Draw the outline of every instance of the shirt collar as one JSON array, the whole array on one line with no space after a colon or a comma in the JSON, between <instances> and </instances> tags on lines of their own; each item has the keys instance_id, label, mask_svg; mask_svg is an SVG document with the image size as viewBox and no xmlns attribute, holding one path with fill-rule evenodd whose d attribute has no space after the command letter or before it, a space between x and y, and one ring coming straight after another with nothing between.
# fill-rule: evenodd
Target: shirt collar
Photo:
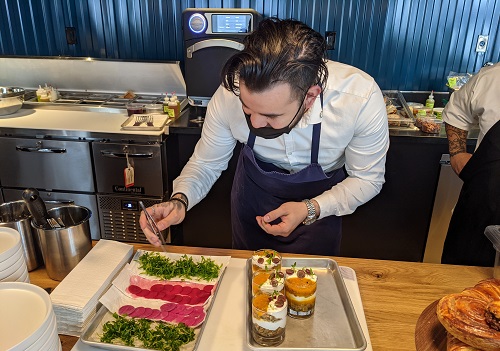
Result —
<instances>
[{"instance_id":1,"label":"shirt collar","mask_svg":"<svg viewBox=\"0 0 500 351\"><path fill-rule=\"evenodd\" d=\"M308 125L320 123L322 119L322 109L320 96L318 96L315 101L312 107L306 111L301 119L296 126L296 128L306 128Z\"/></svg>"}]
</instances>

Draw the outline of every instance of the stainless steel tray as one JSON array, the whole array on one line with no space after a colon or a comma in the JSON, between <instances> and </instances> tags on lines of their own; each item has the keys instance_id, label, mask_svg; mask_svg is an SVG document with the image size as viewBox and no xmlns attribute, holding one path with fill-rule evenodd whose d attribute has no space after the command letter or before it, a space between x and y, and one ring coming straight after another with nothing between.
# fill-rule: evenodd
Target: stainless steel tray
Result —
<instances>
[{"instance_id":1,"label":"stainless steel tray","mask_svg":"<svg viewBox=\"0 0 500 351\"><path fill-rule=\"evenodd\" d=\"M99 335L102 333L102 327L105 322L109 320L113 320L112 314L105 306L101 306L89 325L82 334L80 338L82 342L90 346L110 350L133 351L151 351L151 349L147 349L140 347L135 347L105 343L99 341L100 339ZM195 340L181 347L181 351L193 351L197 350L202 335L208 319L224 275L225 268L217 282L216 289L207 309L205 320L200 327L195 328Z\"/></svg>"},{"instance_id":2,"label":"stainless steel tray","mask_svg":"<svg viewBox=\"0 0 500 351\"><path fill-rule=\"evenodd\" d=\"M252 321L251 303L252 295L251 279L252 275L252 263L250 258L247 262L246 269L247 280L246 329L247 346L253 350L265 350L269 349L276 350L303 351L313 350L334 351L361 351L366 349L367 343L345 285L340 273L338 264L333 259L319 258L283 258L282 265L283 269L290 267L295 263L297 267L311 267L318 277L315 312L313 316L306 320L287 317L287 322L284 342L277 347L265 347L256 343L251 335Z\"/></svg>"},{"instance_id":3,"label":"stainless steel tray","mask_svg":"<svg viewBox=\"0 0 500 351\"><path fill-rule=\"evenodd\" d=\"M151 115L154 119L154 124L156 125L150 126L143 124L138 126L134 126L135 121L135 117L139 115L132 114L126 121L121 124L121 128L124 130L132 130L139 131L137 130L150 131L159 131L164 129L164 128L171 120L168 115L156 114ZM142 114L139 116L150 116L147 114Z\"/></svg>"}]
</instances>

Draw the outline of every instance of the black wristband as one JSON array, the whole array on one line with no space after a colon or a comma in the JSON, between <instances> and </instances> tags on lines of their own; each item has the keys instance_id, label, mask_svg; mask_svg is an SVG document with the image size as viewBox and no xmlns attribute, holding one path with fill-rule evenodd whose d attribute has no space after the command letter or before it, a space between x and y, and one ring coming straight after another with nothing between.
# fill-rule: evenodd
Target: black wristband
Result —
<instances>
[{"instance_id":1,"label":"black wristband","mask_svg":"<svg viewBox=\"0 0 500 351\"><path fill-rule=\"evenodd\" d=\"M184 205L186 213L188 209L188 201L186 195L182 193L174 193L170 199L170 201L177 201ZM182 197L173 197L176 195L180 195Z\"/></svg>"}]
</instances>

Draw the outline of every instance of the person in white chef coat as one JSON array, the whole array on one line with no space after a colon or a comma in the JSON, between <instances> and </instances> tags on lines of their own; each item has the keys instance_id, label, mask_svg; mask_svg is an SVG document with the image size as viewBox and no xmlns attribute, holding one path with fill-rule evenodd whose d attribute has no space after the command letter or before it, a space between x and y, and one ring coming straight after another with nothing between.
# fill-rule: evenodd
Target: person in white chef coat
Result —
<instances>
[{"instance_id":1,"label":"person in white chef coat","mask_svg":"<svg viewBox=\"0 0 500 351\"><path fill-rule=\"evenodd\" d=\"M487 225L500 225L500 62L492 66L484 67L463 86L451 95L450 100L443 111L443 115L449 146L451 166L464 182L450 222L442 254L441 263L483 266L492 266L494 262L496 251L484 232ZM471 154L467 152L466 147L468 131L475 125L479 125L479 133L475 151Z\"/></svg>"},{"instance_id":2,"label":"person in white chef coat","mask_svg":"<svg viewBox=\"0 0 500 351\"><path fill-rule=\"evenodd\" d=\"M300 21L270 18L262 21L257 29L245 38L244 49L230 58L222 69L222 83L208 105L201 137L191 158L173 184L173 194L170 200L146 209L154 218L160 230L182 222L188 210L202 200L228 164L237 141L243 143L233 183L231 199L233 248L253 250L263 248L272 248L278 251L338 256L341 242L341 216L349 214L378 194L383 186L386 156L389 145L387 114L382 92L372 77L355 67L327 60L325 39L318 33ZM150 229L143 213L139 222L149 241L158 246L160 242Z\"/></svg>"}]
</instances>

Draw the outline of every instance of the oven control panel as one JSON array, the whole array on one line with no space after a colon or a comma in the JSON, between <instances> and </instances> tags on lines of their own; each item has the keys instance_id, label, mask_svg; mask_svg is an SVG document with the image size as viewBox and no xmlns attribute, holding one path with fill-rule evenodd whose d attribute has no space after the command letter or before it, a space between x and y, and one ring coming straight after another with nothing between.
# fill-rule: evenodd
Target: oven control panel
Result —
<instances>
[{"instance_id":1,"label":"oven control panel","mask_svg":"<svg viewBox=\"0 0 500 351\"><path fill-rule=\"evenodd\" d=\"M256 27L262 16L253 9L225 9L195 8L189 8L183 11L183 24L184 40L194 39L204 37L242 37L253 31Z\"/></svg>"}]
</instances>

